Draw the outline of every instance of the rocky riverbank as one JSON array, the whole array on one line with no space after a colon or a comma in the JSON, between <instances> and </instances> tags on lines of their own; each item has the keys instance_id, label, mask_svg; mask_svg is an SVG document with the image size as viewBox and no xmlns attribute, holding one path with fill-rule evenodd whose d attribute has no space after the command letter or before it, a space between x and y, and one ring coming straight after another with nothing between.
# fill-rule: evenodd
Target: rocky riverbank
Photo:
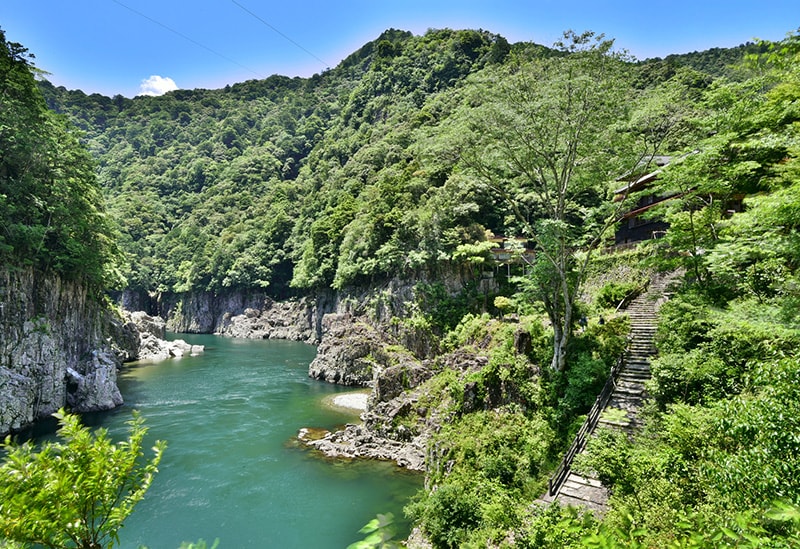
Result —
<instances>
[{"instance_id":1,"label":"rocky riverbank","mask_svg":"<svg viewBox=\"0 0 800 549\"><path fill-rule=\"evenodd\" d=\"M87 288L79 283L40 273L28 268L0 268L0 434L19 430L65 406L79 412L111 409L123 403L116 382L116 373L120 362L115 348L109 340L109 322L108 309L102 299L90 295Z\"/></svg>"},{"instance_id":2,"label":"rocky riverbank","mask_svg":"<svg viewBox=\"0 0 800 549\"><path fill-rule=\"evenodd\" d=\"M136 360L148 360L155 361L194 355L204 352L204 347L200 345L191 345L180 339L171 341L166 341L166 323L163 318L151 316L141 311L131 312L123 310L123 331L127 333L120 339L127 342L127 346L121 359L126 362Z\"/></svg>"},{"instance_id":3,"label":"rocky riverbank","mask_svg":"<svg viewBox=\"0 0 800 549\"><path fill-rule=\"evenodd\" d=\"M122 296L122 303L143 303L166 319L166 328L172 331L213 333L233 337L264 339L288 339L317 345L317 355L309 367L309 376L326 382L371 389L367 408L362 415L363 423L349 425L335 433L319 433L309 427L298 437L305 443L328 456L357 457L392 460L409 469L422 470L425 465L425 450L430 433L438 429L438 422L410 391L434 375L430 360L440 353L436 339L424 329L403 321L411 315L416 303L415 289L420 280L393 279L376 287L365 287L336 292L324 291L312 296L279 301L258 293L232 293L225 295L198 293L184 295L168 294L153 296ZM463 290L465 282L458 271L447 273L437 272L435 281L453 294ZM482 291L491 292L493 280L479 280Z\"/></svg>"},{"instance_id":4,"label":"rocky riverbank","mask_svg":"<svg viewBox=\"0 0 800 549\"><path fill-rule=\"evenodd\" d=\"M424 471L425 465L425 451L428 437L417 437L411 441L406 442L380 437L362 424L347 424L343 430L332 432L323 432L321 438L314 438L309 429L301 430L298 436L299 440L312 448L317 450L327 457L338 458L363 458L394 461L400 466L414 471Z\"/></svg>"}]
</instances>

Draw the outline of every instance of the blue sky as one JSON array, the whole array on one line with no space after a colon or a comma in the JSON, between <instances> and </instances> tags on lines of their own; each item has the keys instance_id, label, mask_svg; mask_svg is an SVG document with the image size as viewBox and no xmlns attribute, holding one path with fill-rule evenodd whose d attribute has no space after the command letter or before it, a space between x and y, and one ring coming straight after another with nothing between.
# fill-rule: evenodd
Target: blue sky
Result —
<instances>
[{"instance_id":1,"label":"blue sky","mask_svg":"<svg viewBox=\"0 0 800 549\"><path fill-rule=\"evenodd\" d=\"M155 90L172 81L178 88L217 88L233 83L274 74L309 76L332 66L389 27L422 34L429 28L481 28L501 34L512 42L529 41L550 45L566 30L603 32L639 59L720 47L734 46L756 38L777 40L800 27L800 0L694 0L652 1L610 0L456 0L352 0L190 0L0 0L0 25L9 40L23 44L36 56L35 65L51 74L48 78L55 84L92 93L132 97L140 93L144 82L152 77Z\"/></svg>"}]
</instances>

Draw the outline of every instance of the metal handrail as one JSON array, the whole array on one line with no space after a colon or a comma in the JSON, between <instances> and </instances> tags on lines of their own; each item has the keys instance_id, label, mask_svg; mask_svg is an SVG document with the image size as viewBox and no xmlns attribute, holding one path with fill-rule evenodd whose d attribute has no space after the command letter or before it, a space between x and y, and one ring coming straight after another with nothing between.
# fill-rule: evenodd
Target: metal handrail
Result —
<instances>
[{"instance_id":1,"label":"metal handrail","mask_svg":"<svg viewBox=\"0 0 800 549\"><path fill-rule=\"evenodd\" d=\"M548 492L550 496L555 496L568 476L574 457L584 449L588 435L592 433L596 427L602 411L608 402L616 386L616 379L623 366L627 348L619 357L614 365L604 386L587 415L586 419L576 435L571 445L548 482Z\"/></svg>"}]
</instances>

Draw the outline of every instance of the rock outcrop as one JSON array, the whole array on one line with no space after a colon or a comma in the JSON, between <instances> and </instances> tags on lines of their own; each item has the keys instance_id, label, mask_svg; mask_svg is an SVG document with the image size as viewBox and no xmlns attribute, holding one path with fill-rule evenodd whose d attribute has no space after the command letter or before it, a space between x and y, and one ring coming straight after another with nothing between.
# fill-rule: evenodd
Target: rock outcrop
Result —
<instances>
[{"instance_id":1,"label":"rock outcrop","mask_svg":"<svg viewBox=\"0 0 800 549\"><path fill-rule=\"evenodd\" d=\"M318 347L317 356L309 367L309 376L315 379L350 386L370 386L376 373L374 368L386 360L382 360L386 343L377 331L365 322L353 322L349 315L329 314L323 318L323 337Z\"/></svg>"},{"instance_id":2,"label":"rock outcrop","mask_svg":"<svg viewBox=\"0 0 800 549\"><path fill-rule=\"evenodd\" d=\"M423 471L425 466L425 456L427 441L427 436L418 436L410 441L401 441L380 437L363 425L348 424L343 430L325 433L323 437L315 440L311 439L305 439L301 434L300 439L309 446L332 458L365 458L394 461L400 466L410 470Z\"/></svg>"},{"instance_id":3,"label":"rock outcrop","mask_svg":"<svg viewBox=\"0 0 800 549\"><path fill-rule=\"evenodd\" d=\"M162 318L148 315L142 311L130 312L125 311L123 316L138 335L138 340L135 352L130 360L162 360L170 358L179 358L183 356L196 355L204 352L204 347L200 345L192 345L180 339L171 341L165 340L166 328L166 323Z\"/></svg>"},{"instance_id":4,"label":"rock outcrop","mask_svg":"<svg viewBox=\"0 0 800 549\"><path fill-rule=\"evenodd\" d=\"M65 406L78 411L107 410L119 405L123 402L116 383L116 374L120 361L108 337L108 310L105 304L89 295L86 288L80 284L41 274L25 268L0 268L0 434L23 428Z\"/></svg>"},{"instance_id":5,"label":"rock outcrop","mask_svg":"<svg viewBox=\"0 0 800 549\"><path fill-rule=\"evenodd\" d=\"M245 308L241 313L235 314L230 311L225 312L215 330L217 334L235 337L261 339L283 339L316 344L320 338L321 316L325 313L320 309L323 299L312 299L306 298L280 302L265 297L258 306Z\"/></svg>"}]
</instances>

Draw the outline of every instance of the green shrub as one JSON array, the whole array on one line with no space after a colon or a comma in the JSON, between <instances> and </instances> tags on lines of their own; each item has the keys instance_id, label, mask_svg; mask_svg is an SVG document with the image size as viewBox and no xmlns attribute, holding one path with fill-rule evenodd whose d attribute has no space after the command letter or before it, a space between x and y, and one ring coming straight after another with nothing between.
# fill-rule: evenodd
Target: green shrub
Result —
<instances>
[{"instance_id":1,"label":"green shrub","mask_svg":"<svg viewBox=\"0 0 800 549\"><path fill-rule=\"evenodd\" d=\"M663 347L669 350L651 361L652 380L650 387L651 393L662 408L672 402L685 402L691 404L709 403L715 400L739 394L746 386L753 367L760 363L800 352L800 332L760 321L753 313L753 321L743 319L743 311L719 312L713 321L705 314L682 301L669 309L673 322L662 322L659 331Z\"/></svg>"},{"instance_id":2,"label":"green shrub","mask_svg":"<svg viewBox=\"0 0 800 549\"><path fill-rule=\"evenodd\" d=\"M432 327L436 333L445 333L455 327L461 320L465 314L479 310L479 305L483 303L483 294L478 294L476 285L472 283L466 286L460 293L450 294L443 283L426 283L420 282L415 287L415 298L419 309L429 316Z\"/></svg>"},{"instance_id":3,"label":"green shrub","mask_svg":"<svg viewBox=\"0 0 800 549\"><path fill-rule=\"evenodd\" d=\"M55 549L78 547L88 549L113 546L126 519L145 495L156 473L166 445L159 440L152 449L153 457L145 457L143 444L147 429L138 413L128 422L129 434L126 440L114 442L104 428L93 431L81 425L79 417L61 409L54 416L59 420L58 441L45 443L38 450L31 442L15 446L9 436L2 446L3 458L0 467L0 538L24 545L41 545Z\"/></svg>"},{"instance_id":4,"label":"green shrub","mask_svg":"<svg viewBox=\"0 0 800 549\"><path fill-rule=\"evenodd\" d=\"M587 412L591 407L602 389L609 375L609 369L603 360L584 353L578 357L572 364L568 373L568 380L564 394L558 404L558 412L565 422L577 415Z\"/></svg>"},{"instance_id":5,"label":"green shrub","mask_svg":"<svg viewBox=\"0 0 800 549\"><path fill-rule=\"evenodd\" d=\"M629 324L627 317L622 316L611 319L603 325L593 324L583 333L573 338L569 349L568 368L565 372L550 374L549 390L555 409L553 416L558 432L565 433L576 417L585 413L590 409L609 376L611 368L625 348Z\"/></svg>"},{"instance_id":6,"label":"green shrub","mask_svg":"<svg viewBox=\"0 0 800 549\"><path fill-rule=\"evenodd\" d=\"M611 308L616 309L631 301L641 293L646 287L643 281L621 282L611 281L604 285L598 292L595 298L596 305L601 308Z\"/></svg>"},{"instance_id":7,"label":"green shrub","mask_svg":"<svg viewBox=\"0 0 800 549\"><path fill-rule=\"evenodd\" d=\"M659 311L659 324L656 336L656 344L660 353L682 352L696 347L702 343L709 340L709 333L714 324L711 318L710 304L704 296L696 292L692 292L677 296L662 305Z\"/></svg>"},{"instance_id":8,"label":"green shrub","mask_svg":"<svg viewBox=\"0 0 800 549\"><path fill-rule=\"evenodd\" d=\"M597 525L596 521L591 513L584 512L575 507L562 507L556 504L545 507L533 507L523 529L516 533L515 546L524 549L563 549L583 547L581 540L594 531Z\"/></svg>"},{"instance_id":9,"label":"green shrub","mask_svg":"<svg viewBox=\"0 0 800 549\"><path fill-rule=\"evenodd\" d=\"M475 345L489 336L488 325L490 318L488 314L477 315L469 313L461 318L457 325L450 330L443 339L443 347L448 350L453 350L460 347Z\"/></svg>"},{"instance_id":10,"label":"green shrub","mask_svg":"<svg viewBox=\"0 0 800 549\"><path fill-rule=\"evenodd\" d=\"M680 402L691 404L707 403L741 390L741 372L732 372L720 358L698 349L696 349L684 354L672 353L660 356L651 361L651 380L648 386L651 394L663 411L669 403Z\"/></svg>"},{"instance_id":11,"label":"green shrub","mask_svg":"<svg viewBox=\"0 0 800 549\"><path fill-rule=\"evenodd\" d=\"M460 548L469 537L470 532L478 528L481 522L481 506L489 494L481 494L472 482L451 477L448 482L438 487L420 501L412 502L406 509L407 514L416 522L420 524L430 539L436 547L447 548Z\"/></svg>"}]
</instances>

